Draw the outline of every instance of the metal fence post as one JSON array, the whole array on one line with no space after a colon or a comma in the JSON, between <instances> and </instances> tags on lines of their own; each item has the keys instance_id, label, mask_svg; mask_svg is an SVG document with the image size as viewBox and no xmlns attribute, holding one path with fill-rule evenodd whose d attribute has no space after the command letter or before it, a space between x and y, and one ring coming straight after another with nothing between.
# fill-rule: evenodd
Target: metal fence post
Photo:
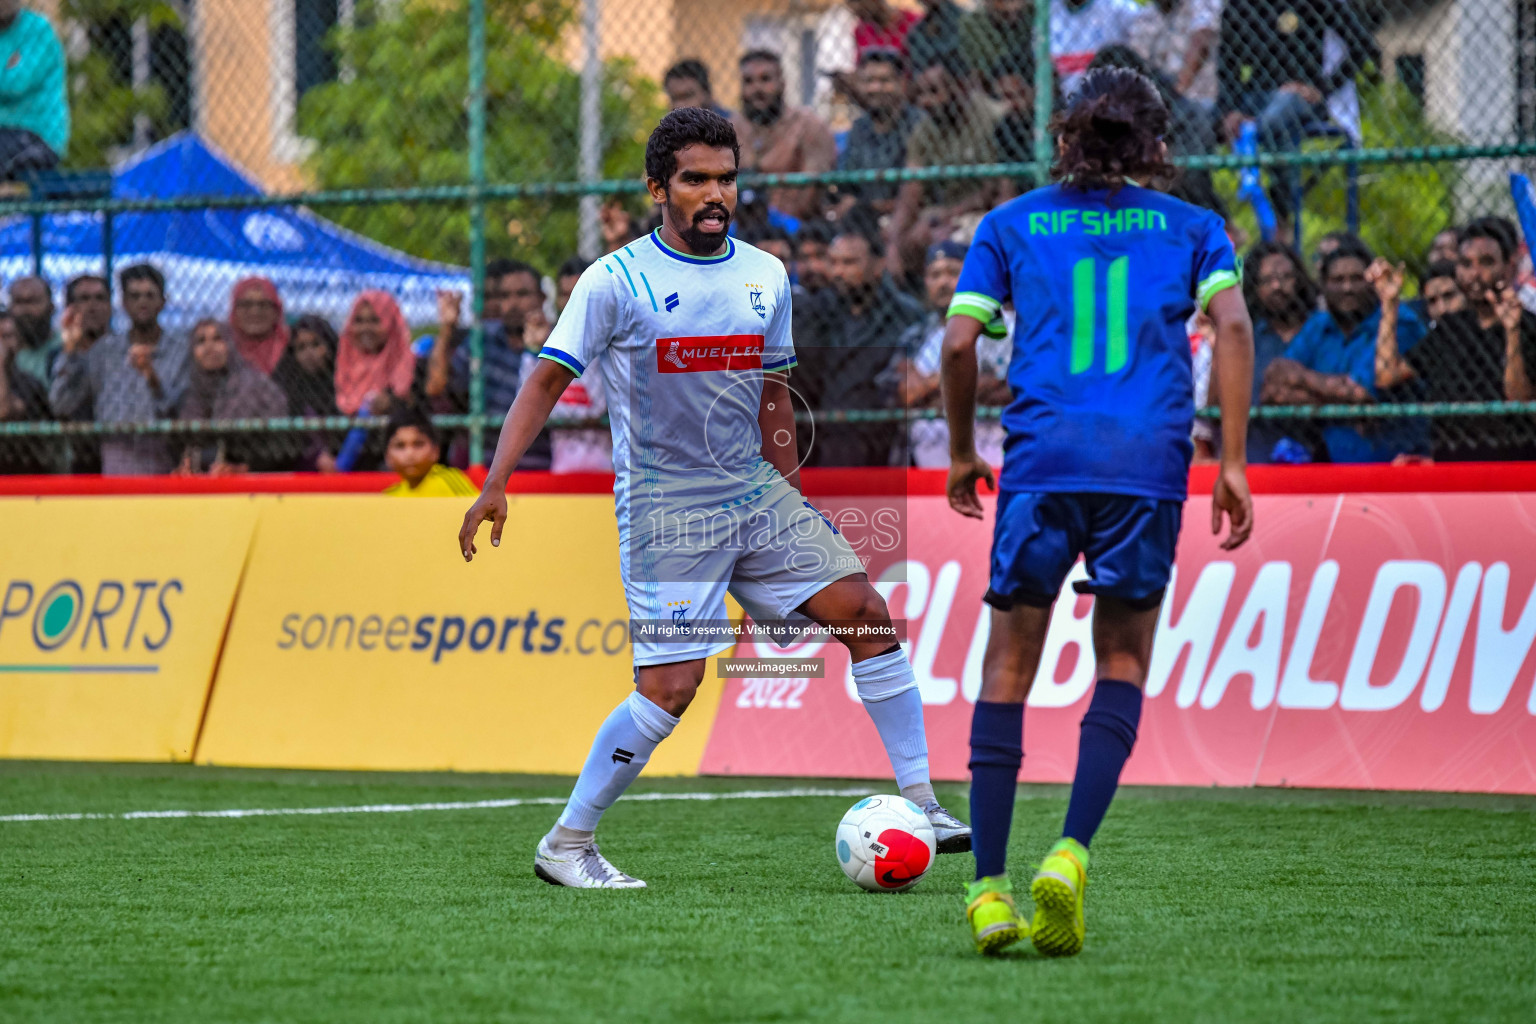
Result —
<instances>
[{"instance_id":1,"label":"metal fence post","mask_svg":"<svg viewBox=\"0 0 1536 1024\"><path fill-rule=\"evenodd\" d=\"M603 69L600 46L601 18L601 0L585 0L583 11L583 44L584 54L580 80L579 168L578 176L582 184L595 184L602 179L602 97ZM601 200L596 193L583 193L579 199L578 250L586 259L595 259L602 254L599 215Z\"/></svg>"},{"instance_id":2,"label":"metal fence post","mask_svg":"<svg viewBox=\"0 0 1536 1024\"><path fill-rule=\"evenodd\" d=\"M483 418L485 411L483 363L485 330L483 325L487 214L484 190L486 183L486 0L469 0L469 166L471 182L470 235L474 322L469 336L470 352L469 410L470 414L469 462L478 467L485 463Z\"/></svg>"},{"instance_id":3,"label":"metal fence post","mask_svg":"<svg viewBox=\"0 0 1536 1024\"><path fill-rule=\"evenodd\" d=\"M1037 187L1049 183L1054 146L1050 134L1049 125L1054 105L1054 77L1050 43L1051 27L1051 4L1046 0L1036 0L1034 7L1033 49L1035 61L1035 124L1033 153L1035 164L1034 180Z\"/></svg>"}]
</instances>

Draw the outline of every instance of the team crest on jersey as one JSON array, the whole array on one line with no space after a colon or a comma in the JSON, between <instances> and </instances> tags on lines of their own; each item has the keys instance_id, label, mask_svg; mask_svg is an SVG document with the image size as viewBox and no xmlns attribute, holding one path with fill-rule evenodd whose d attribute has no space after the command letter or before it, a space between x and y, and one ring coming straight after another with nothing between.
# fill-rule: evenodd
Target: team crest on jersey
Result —
<instances>
[{"instance_id":1,"label":"team crest on jersey","mask_svg":"<svg viewBox=\"0 0 1536 1024\"><path fill-rule=\"evenodd\" d=\"M764 291L764 286L748 282L745 286L748 292L750 306L762 319L766 320L767 308L762 299Z\"/></svg>"}]
</instances>

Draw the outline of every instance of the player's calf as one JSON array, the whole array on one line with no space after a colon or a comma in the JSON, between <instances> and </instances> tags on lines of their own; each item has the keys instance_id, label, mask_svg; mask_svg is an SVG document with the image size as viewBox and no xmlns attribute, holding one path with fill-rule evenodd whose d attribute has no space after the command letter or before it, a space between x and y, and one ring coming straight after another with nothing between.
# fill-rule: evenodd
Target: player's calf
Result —
<instances>
[{"instance_id":1,"label":"player's calf","mask_svg":"<svg viewBox=\"0 0 1536 1024\"><path fill-rule=\"evenodd\" d=\"M822 589L802 606L803 613L824 626L836 626L838 636L849 650L856 690L879 734L890 759L901 795L921 808L934 829L938 853L961 853L971 849L971 828L939 805L931 783L921 695L906 653L894 639L895 633L884 601L862 573L839 580Z\"/></svg>"}]
</instances>

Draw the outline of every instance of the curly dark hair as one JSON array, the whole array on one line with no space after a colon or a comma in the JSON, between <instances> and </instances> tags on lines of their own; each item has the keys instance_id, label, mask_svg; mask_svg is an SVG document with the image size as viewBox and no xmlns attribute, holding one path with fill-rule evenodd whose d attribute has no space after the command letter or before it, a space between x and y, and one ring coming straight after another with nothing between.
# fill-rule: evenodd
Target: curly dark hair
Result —
<instances>
[{"instance_id":1,"label":"curly dark hair","mask_svg":"<svg viewBox=\"0 0 1536 1024\"><path fill-rule=\"evenodd\" d=\"M1251 311L1260 309L1257 291L1259 274L1263 261L1272 256L1281 256L1290 264L1295 274L1297 296L1300 304L1310 310L1316 307L1319 291L1318 285L1309 272L1303 259L1290 245L1277 241L1261 241L1250 248L1243 259L1243 288L1245 301Z\"/></svg>"},{"instance_id":2,"label":"curly dark hair","mask_svg":"<svg viewBox=\"0 0 1536 1024\"><path fill-rule=\"evenodd\" d=\"M1456 264L1448 260L1438 260L1429 264L1428 268L1420 280L1421 291L1432 280L1439 278L1448 278L1454 281L1456 277Z\"/></svg>"},{"instance_id":3,"label":"curly dark hair","mask_svg":"<svg viewBox=\"0 0 1536 1024\"><path fill-rule=\"evenodd\" d=\"M1476 238L1492 239L1499 248L1503 260L1507 262L1516 252L1519 246L1519 234L1513 223L1502 217L1490 215L1473 219L1458 231L1458 247L1467 241Z\"/></svg>"},{"instance_id":4,"label":"curly dark hair","mask_svg":"<svg viewBox=\"0 0 1536 1024\"><path fill-rule=\"evenodd\" d=\"M735 129L730 122L712 110L701 108L679 108L663 117L648 139L645 157L645 169L647 177L666 184L677 171L677 153L691 145L699 144L714 148L729 148L739 166L740 148Z\"/></svg>"},{"instance_id":5,"label":"curly dark hair","mask_svg":"<svg viewBox=\"0 0 1536 1024\"><path fill-rule=\"evenodd\" d=\"M1052 118L1051 131L1060 138L1058 158L1051 173L1069 186L1084 191L1107 188L1116 192L1129 177L1151 183L1169 180L1174 172L1161 142L1170 125L1170 114L1155 83L1139 72L1119 67L1101 67L1088 72L1066 109Z\"/></svg>"}]
</instances>

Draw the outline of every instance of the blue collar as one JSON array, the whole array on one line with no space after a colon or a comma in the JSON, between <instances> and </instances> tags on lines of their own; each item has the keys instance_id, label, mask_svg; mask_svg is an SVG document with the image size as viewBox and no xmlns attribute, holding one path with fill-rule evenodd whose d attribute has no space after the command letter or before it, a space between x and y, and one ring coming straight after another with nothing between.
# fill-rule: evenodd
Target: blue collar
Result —
<instances>
[{"instance_id":1,"label":"blue collar","mask_svg":"<svg viewBox=\"0 0 1536 1024\"><path fill-rule=\"evenodd\" d=\"M725 262L733 256L735 251L734 241L728 236L726 251L722 254L709 257L700 257L684 253L667 245L660 237L660 229L656 228L649 236L663 254L685 263L697 265L711 265Z\"/></svg>"}]
</instances>

